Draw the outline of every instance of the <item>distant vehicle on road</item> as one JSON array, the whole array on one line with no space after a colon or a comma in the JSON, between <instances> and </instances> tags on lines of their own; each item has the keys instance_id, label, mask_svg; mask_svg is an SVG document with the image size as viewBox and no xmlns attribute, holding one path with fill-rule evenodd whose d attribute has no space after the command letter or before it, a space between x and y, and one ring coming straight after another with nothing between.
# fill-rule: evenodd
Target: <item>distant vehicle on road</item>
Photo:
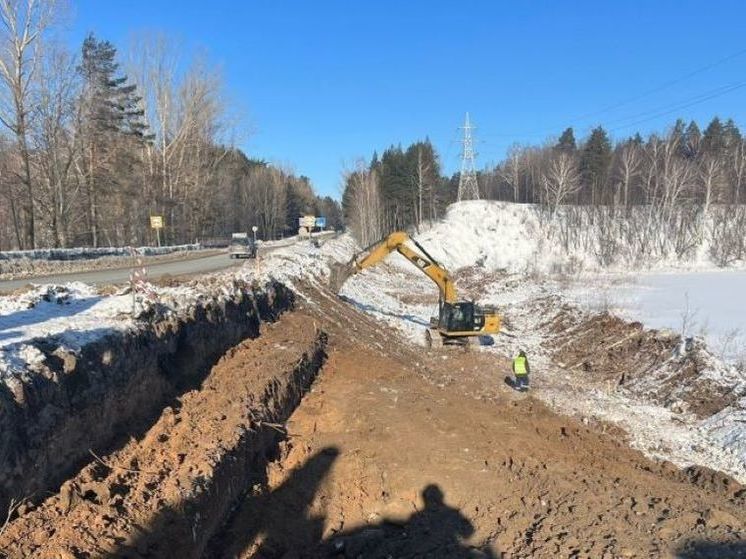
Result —
<instances>
[{"instance_id":1,"label":"distant vehicle on road","mask_svg":"<svg viewBox=\"0 0 746 559\"><path fill-rule=\"evenodd\" d=\"M229 252L230 258L257 258L257 245L253 238L248 235L248 233L233 233L229 247Z\"/></svg>"}]
</instances>

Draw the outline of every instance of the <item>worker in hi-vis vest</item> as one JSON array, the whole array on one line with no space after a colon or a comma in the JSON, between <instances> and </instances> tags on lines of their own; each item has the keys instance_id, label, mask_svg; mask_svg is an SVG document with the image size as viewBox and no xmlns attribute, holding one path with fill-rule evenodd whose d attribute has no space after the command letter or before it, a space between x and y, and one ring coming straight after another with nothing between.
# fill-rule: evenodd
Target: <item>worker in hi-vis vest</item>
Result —
<instances>
[{"instance_id":1,"label":"worker in hi-vis vest","mask_svg":"<svg viewBox=\"0 0 746 559\"><path fill-rule=\"evenodd\" d=\"M520 391L527 391L529 386L529 381L528 376L530 372L529 362L524 351L522 349L513 360L512 365L512 369L515 376L515 380L514 387Z\"/></svg>"}]
</instances>

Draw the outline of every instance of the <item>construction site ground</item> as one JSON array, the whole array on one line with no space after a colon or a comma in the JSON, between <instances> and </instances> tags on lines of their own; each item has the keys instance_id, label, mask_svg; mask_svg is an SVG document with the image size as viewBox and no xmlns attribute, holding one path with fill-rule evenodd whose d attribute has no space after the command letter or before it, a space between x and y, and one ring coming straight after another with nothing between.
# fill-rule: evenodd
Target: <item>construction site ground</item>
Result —
<instances>
[{"instance_id":1,"label":"construction site ground","mask_svg":"<svg viewBox=\"0 0 746 559\"><path fill-rule=\"evenodd\" d=\"M596 558L639 557L746 557L746 489L730 478L705 469L684 469L651 461L625 444L625 433L602 424L585 422L555 413L530 394L515 393L504 381L510 362L487 353L448 348L429 354L325 290L301 286L297 308L226 354L200 385L169 405L144 436L131 439L126 433L50 496L22 506L0 534L0 547L8 558L189 557L225 558L380 557L573 557ZM229 480L244 479L239 488Z\"/></svg>"}]
</instances>

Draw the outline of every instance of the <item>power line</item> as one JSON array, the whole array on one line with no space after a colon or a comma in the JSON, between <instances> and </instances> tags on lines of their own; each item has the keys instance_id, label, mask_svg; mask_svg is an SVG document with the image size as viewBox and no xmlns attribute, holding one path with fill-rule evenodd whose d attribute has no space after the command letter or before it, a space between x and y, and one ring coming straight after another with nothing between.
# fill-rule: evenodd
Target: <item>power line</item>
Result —
<instances>
[{"instance_id":1,"label":"power line","mask_svg":"<svg viewBox=\"0 0 746 559\"><path fill-rule=\"evenodd\" d=\"M724 95L731 92L742 88L746 86L746 82L730 86L723 90L706 96L694 101L681 105L675 107L671 109L663 111L646 118L613 128L611 131L618 130L641 124L678 111Z\"/></svg>"},{"instance_id":2,"label":"power line","mask_svg":"<svg viewBox=\"0 0 746 559\"><path fill-rule=\"evenodd\" d=\"M746 49L742 49L703 66L699 67L676 78L666 81L660 85L636 95L595 111L570 118L565 121L571 123L588 119L607 112L657 93L687 80L692 77L707 71L745 54ZM566 124L550 129L538 130L516 134L494 134L487 137L532 138L553 133ZM714 94L716 89L679 102L681 106L670 112L697 104L694 100L700 97L705 97L703 101L719 96ZM645 114L660 111L674 106L668 105L640 114L627 116L611 121L611 123L639 118ZM722 94L741 88L732 86L721 86L721 89L727 89Z\"/></svg>"},{"instance_id":3,"label":"power line","mask_svg":"<svg viewBox=\"0 0 746 559\"><path fill-rule=\"evenodd\" d=\"M698 68L679 77L668 81L656 87L637 95L593 112L576 117L571 120L581 120L602 114L609 111L639 100L664 90L672 86L683 82L692 77L702 73L740 56L746 54L746 49L743 49L726 56L714 62Z\"/></svg>"}]
</instances>

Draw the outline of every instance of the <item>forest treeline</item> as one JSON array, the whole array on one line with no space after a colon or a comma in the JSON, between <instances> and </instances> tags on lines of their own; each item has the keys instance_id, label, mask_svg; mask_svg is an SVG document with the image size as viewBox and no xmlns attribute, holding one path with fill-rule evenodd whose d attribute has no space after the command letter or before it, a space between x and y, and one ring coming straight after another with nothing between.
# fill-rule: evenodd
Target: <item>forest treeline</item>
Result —
<instances>
[{"instance_id":1,"label":"forest treeline","mask_svg":"<svg viewBox=\"0 0 746 559\"><path fill-rule=\"evenodd\" d=\"M221 74L211 62L163 35L139 35L124 54L105 39L89 34L78 51L71 51L52 39L60 16L60 5L52 0L8 0L0 5L0 250L56 247L146 244L154 242L154 233L149 228L149 215L164 215L163 241L175 244L222 236L257 225L261 238L274 238L297 231L299 214L326 215L331 226L342 224L338 202L316 196L308 178L248 156L231 144L241 126L226 95Z\"/></svg>"},{"instance_id":2,"label":"forest treeline","mask_svg":"<svg viewBox=\"0 0 746 559\"><path fill-rule=\"evenodd\" d=\"M585 247L597 254L600 263L608 264L621 257L647 260L658 257L690 258L704 245L720 265L746 258L746 142L735 122L714 117L702 131L697 123L678 120L664 133L642 137L639 133L612 141L604 127L594 128L587 137L578 140L572 127L541 145L513 146L503 161L478 173L480 196L485 199L535 204L549 235L559 235L566 246ZM427 139L403 149L396 145L360 164L346 174L343 204L346 222L361 243L366 245L395 229L416 227L443 214L446 206L456 200L459 176L443 177L437 153Z\"/></svg>"}]
</instances>

